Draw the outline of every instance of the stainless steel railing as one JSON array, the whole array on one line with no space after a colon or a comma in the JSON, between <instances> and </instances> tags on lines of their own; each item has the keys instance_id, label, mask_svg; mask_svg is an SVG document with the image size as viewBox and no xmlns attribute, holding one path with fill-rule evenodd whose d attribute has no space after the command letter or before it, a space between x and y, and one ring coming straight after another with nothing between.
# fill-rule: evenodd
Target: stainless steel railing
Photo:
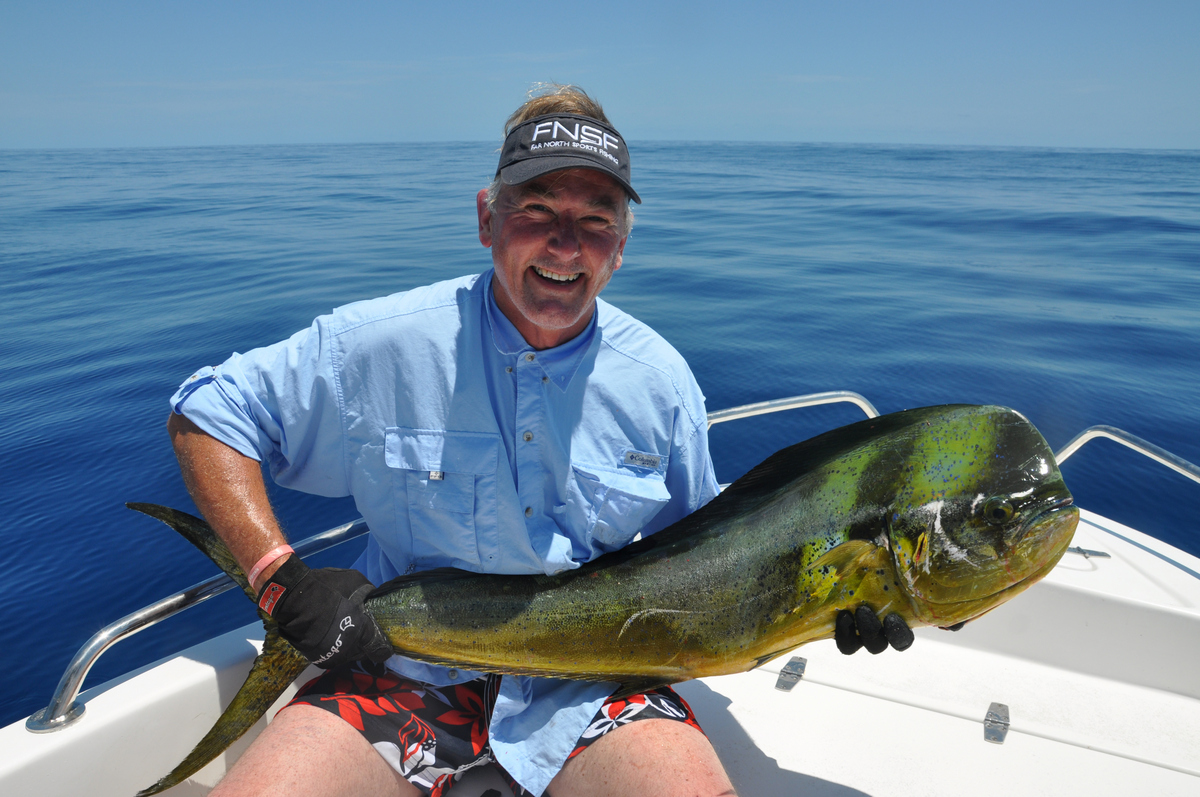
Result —
<instances>
[{"instance_id":1,"label":"stainless steel railing","mask_svg":"<svg viewBox=\"0 0 1200 797\"><path fill-rule=\"evenodd\" d=\"M1106 425L1097 425L1088 428L1078 434L1054 455L1059 465L1092 440L1099 438L1109 439L1126 446L1200 484L1200 467L1154 444L1121 429ZM869 418L879 417L879 413L869 400L859 394L848 391L830 391L750 404L709 413L708 418L709 429L717 423L796 408L839 402L853 403L860 407Z\"/></svg>"},{"instance_id":2,"label":"stainless steel railing","mask_svg":"<svg viewBox=\"0 0 1200 797\"><path fill-rule=\"evenodd\" d=\"M185 609L203 602L236 586L228 575L221 573L130 614L100 630L79 649L68 665L47 707L33 714L26 722L27 729L36 733L45 733L62 729L80 718L86 707L76 700L88 672L100 656L113 645ZM305 556L317 553L365 534L368 530L367 524L360 519L307 538L292 547L297 555Z\"/></svg>"},{"instance_id":3,"label":"stainless steel railing","mask_svg":"<svg viewBox=\"0 0 1200 797\"><path fill-rule=\"evenodd\" d=\"M63 675L48 706L32 715L25 724L30 731L41 733L55 731L67 727L84 714L85 706L76 700L85 677L97 659L112 645L185 609L203 602L236 586L226 574L218 574L183 591L176 593L119 620L96 633L74 656ZM850 391L829 391L749 404L709 413L707 417L709 427L722 422L798 408L841 402L856 404L871 419L881 414L865 397ZM1055 455L1060 464L1089 441L1101 437L1116 441L1200 483L1200 467L1140 438L1111 426L1093 426L1080 433ZM292 547L299 556L311 555L360 536L368 531L365 521L360 519L308 538Z\"/></svg>"},{"instance_id":4,"label":"stainless steel railing","mask_svg":"<svg viewBox=\"0 0 1200 797\"><path fill-rule=\"evenodd\" d=\"M868 418L878 417L880 413L865 397L850 391L829 391L749 404L709 413L707 419L709 428L718 423L791 409L834 403L852 403L861 408Z\"/></svg>"},{"instance_id":5,"label":"stainless steel railing","mask_svg":"<svg viewBox=\"0 0 1200 797\"><path fill-rule=\"evenodd\" d=\"M1200 484L1200 468L1188 461L1158 446L1118 428L1105 425L1095 425L1078 434L1055 455L1059 465L1091 440L1098 438L1106 438L1126 446L1195 481Z\"/></svg>"}]
</instances>

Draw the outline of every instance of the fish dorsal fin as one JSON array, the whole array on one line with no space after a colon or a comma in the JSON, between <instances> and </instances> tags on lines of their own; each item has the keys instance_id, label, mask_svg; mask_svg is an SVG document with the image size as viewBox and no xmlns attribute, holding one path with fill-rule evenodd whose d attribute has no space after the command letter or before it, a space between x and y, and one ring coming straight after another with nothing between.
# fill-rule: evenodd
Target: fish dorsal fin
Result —
<instances>
[{"instance_id":1,"label":"fish dorsal fin","mask_svg":"<svg viewBox=\"0 0 1200 797\"><path fill-rule=\"evenodd\" d=\"M368 597L378 597L415 584L423 584L442 583L480 576L482 574L451 567L442 567L398 576L382 584L370 593Z\"/></svg>"},{"instance_id":2,"label":"fish dorsal fin","mask_svg":"<svg viewBox=\"0 0 1200 797\"><path fill-rule=\"evenodd\" d=\"M814 472L830 461L876 438L892 434L900 429L922 423L929 417L944 414L960 405L947 405L908 410L872 418L835 429L778 451L738 479L704 507L646 539L642 550L692 536L716 524L754 510L787 488L798 479Z\"/></svg>"}]
</instances>

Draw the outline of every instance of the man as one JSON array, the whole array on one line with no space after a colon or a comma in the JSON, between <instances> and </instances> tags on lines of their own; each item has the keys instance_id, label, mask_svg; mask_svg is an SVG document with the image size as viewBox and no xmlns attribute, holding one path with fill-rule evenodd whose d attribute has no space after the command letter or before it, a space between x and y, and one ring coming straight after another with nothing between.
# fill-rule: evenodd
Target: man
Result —
<instances>
[{"instance_id":1,"label":"man","mask_svg":"<svg viewBox=\"0 0 1200 797\"><path fill-rule=\"evenodd\" d=\"M480 572L555 574L669 525L715 497L717 486L708 454L703 397L683 359L653 331L596 298L621 263L637 195L631 185L627 146L597 103L577 88L558 87L527 102L510 118L495 182L476 196L480 242L492 249L493 271L338 309L288 340L193 374L173 397L169 430L194 501L260 590L260 604L301 652L329 671L275 718L213 794L441 794L455 772L495 760L518 786L535 795L714 795L734 793L715 753L684 702L668 688L613 703L609 685L547 679L486 677L395 657L361 603L374 583L444 565ZM311 570L290 553L266 498L259 461L266 461L279 485L330 496L352 495L373 532L355 571Z\"/></svg>"}]
</instances>

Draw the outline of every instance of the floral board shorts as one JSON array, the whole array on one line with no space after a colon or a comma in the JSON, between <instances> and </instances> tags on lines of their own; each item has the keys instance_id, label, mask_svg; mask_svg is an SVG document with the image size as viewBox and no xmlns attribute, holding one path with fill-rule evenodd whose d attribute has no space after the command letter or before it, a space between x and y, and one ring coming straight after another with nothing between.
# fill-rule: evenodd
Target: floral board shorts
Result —
<instances>
[{"instance_id":1,"label":"floral board shorts","mask_svg":"<svg viewBox=\"0 0 1200 797\"><path fill-rule=\"evenodd\" d=\"M517 797L525 797L530 794L512 779L493 758L488 739L489 721L499 689L500 677L490 675L461 684L439 687L408 680L385 669L360 662L324 673L304 686L288 705L306 704L335 713L358 730L396 771L425 794L441 797L457 777L474 767L492 763L501 771ZM673 719L701 729L687 703L670 686L618 700L608 699L589 723L567 760L576 756L599 738L625 724L644 719Z\"/></svg>"}]
</instances>

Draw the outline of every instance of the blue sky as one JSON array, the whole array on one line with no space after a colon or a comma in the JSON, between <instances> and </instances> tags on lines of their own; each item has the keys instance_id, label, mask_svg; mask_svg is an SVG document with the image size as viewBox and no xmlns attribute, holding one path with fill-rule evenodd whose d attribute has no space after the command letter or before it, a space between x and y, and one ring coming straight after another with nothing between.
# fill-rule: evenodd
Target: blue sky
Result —
<instances>
[{"instance_id":1,"label":"blue sky","mask_svg":"<svg viewBox=\"0 0 1200 797\"><path fill-rule=\"evenodd\" d=\"M0 0L0 147L70 147L466 140L497 140L503 120L538 80L579 83L599 98L627 138L1200 149L1200 2L853 2L623 2L357 2L75 2Z\"/></svg>"}]
</instances>

